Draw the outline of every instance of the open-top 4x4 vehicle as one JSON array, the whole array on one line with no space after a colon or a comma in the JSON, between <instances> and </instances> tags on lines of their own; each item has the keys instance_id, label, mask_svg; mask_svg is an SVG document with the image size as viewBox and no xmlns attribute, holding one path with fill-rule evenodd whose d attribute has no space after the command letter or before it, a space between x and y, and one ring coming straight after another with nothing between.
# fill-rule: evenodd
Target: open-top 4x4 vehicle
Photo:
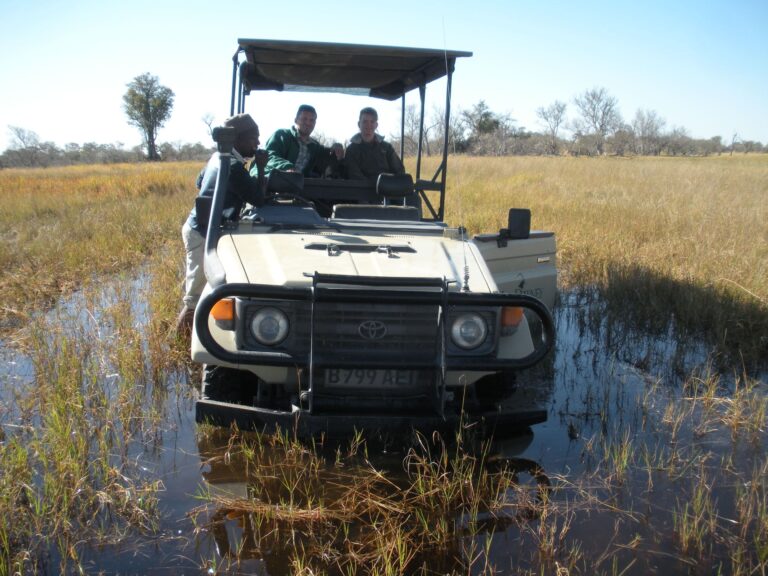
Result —
<instances>
[{"instance_id":1,"label":"open-top 4x4 vehicle","mask_svg":"<svg viewBox=\"0 0 768 576\"><path fill-rule=\"evenodd\" d=\"M449 125L451 80L456 60L471 52L341 44L241 39L234 57L231 114L244 111L245 96L256 90L320 90L401 100L404 118L406 92L419 90L421 117L415 175L381 175L376 182L306 178L297 173L271 172L266 183L271 199L262 207L248 210L235 223L221 218L233 139L231 128L214 130L222 160L210 210L205 259L207 286L196 310L192 343L192 359L204 364L203 387L196 409L196 419L246 428L295 430L301 435L342 435L355 430L446 429L468 421L494 427L520 427L546 420L545 408L515 402L515 372L540 362L553 346L554 332L551 311L556 291L555 235L530 230L530 211L511 208L506 229L469 238L463 228L444 224L448 142L443 143L442 161L432 178L421 178L425 91L428 83L446 77L445 132Z\"/></svg>"}]
</instances>

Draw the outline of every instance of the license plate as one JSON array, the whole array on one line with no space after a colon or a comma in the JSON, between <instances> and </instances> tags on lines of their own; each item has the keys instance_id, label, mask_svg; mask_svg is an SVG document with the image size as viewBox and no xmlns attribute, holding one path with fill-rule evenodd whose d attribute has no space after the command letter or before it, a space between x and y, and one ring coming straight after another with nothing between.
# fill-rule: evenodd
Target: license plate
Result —
<instances>
[{"instance_id":1,"label":"license plate","mask_svg":"<svg viewBox=\"0 0 768 576\"><path fill-rule=\"evenodd\" d=\"M403 388L413 386L417 381L417 372L410 370L382 369L325 369L325 386L354 388L361 387L384 388Z\"/></svg>"}]
</instances>

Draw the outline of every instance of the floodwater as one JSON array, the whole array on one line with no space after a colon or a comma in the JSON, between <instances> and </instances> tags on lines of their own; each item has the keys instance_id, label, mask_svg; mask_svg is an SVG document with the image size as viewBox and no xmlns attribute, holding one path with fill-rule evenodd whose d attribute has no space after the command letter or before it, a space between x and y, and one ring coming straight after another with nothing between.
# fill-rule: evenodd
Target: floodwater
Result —
<instances>
[{"instance_id":1,"label":"floodwater","mask_svg":"<svg viewBox=\"0 0 768 576\"><path fill-rule=\"evenodd\" d=\"M668 406L686 403L691 391L684 384L692 373L704 380L712 370L704 344L678 341L673 327L663 334L642 334L616 321L611 324L598 320L601 303L592 293L563 295L556 311L557 349L548 361L520 376L520 393L547 406L548 420L521 434L496 438L490 453L518 468L520 480L552 487L551 500L572 507L567 527L556 522L558 548L546 558L531 536L544 521L536 516L513 522L499 521L482 534L457 538L476 538L488 555L479 565L460 555L467 543L423 563L437 573L495 573L554 572L559 567L570 566L570 573L675 574L734 573L730 524L736 521L737 485L752 483L752 471L766 460L765 421L756 433L743 435L713 417L704 431L701 426L708 416L694 409L673 426ZM227 449L228 431L200 435L193 417L197 375L184 368L145 371L157 377L147 385L164 390L161 422L149 433L136 435L128 451L138 473L163 482L159 495L160 523L150 534L131 533L117 544L80 543L80 565L87 574L170 574L243 573L275 576L290 573L291 538L285 534L285 543L262 550L249 541L248 522L201 496L210 492L244 496L252 493L252 477L236 462L219 459ZM112 343L108 310L121 300L130 302L131 321L139 334L147 328L147 275L106 285L97 295L74 294L46 316L46 323L70 327L73 334L100 342L107 351ZM723 528L696 552L684 551L676 523L682 503L691 496L703 475L717 510L715 522ZM13 434L20 421L14 397L34 382L34 365L28 355L0 342L0 421L6 436ZM395 471L405 455L403 449L391 446L368 451L372 465ZM635 464L622 472L608 457L623 439L631 442ZM728 400L743 377L738 368L720 373L718 396ZM60 555L53 543L46 556L36 562L39 573L59 573ZM671 472L660 465L640 466L640 453L658 455L657 462L678 462L678 468ZM107 361L100 377L107 388L117 379L113 367ZM767 381L765 372L754 374L759 394L765 394ZM238 551L239 563L227 562ZM584 494L587 489L595 499L590 501Z\"/></svg>"}]
</instances>

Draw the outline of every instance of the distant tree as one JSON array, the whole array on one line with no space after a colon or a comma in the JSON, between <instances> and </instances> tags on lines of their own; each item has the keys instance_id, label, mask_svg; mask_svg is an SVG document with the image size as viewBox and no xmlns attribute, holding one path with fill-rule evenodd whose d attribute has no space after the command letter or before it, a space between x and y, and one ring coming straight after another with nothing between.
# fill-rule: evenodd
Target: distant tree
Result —
<instances>
[{"instance_id":1,"label":"distant tree","mask_svg":"<svg viewBox=\"0 0 768 576\"><path fill-rule=\"evenodd\" d=\"M738 133L734 133L731 140L730 150L730 154L732 157L736 145L740 140Z\"/></svg>"},{"instance_id":2,"label":"distant tree","mask_svg":"<svg viewBox=\"0 0 768 576\"><path fill-rule=\"evenodd\" d=\"M525 132L523 128L517 127L513 118L508 114L497 114L490 109L482 99L469 110L461 111L461 119L468 133L467 140L467 148L471 153L479 155L489 155L500 156L514 153L518 143L516 139Z\"/></svg>"},{"instance_id":3,"label":"distant tree","mask_svg":"<svg viewBox=\"0 0 768 576\"><path fill-rule=\"evenodd\" d=\"M466 110L462 112L462 117L470 132L470 138L477 138L484 134L489 134L495 131L499 127L500 121L494 113L490 109L484 100L480 100L478 103L474 104L470 110Z\"/></svg>"},{"instance_id":4,"label":"distant tree","mask_svg":"<svg viewBox=\"0 0 768 576\"><path fill-rule=\"evenodd\" d=\"M158 130L162 127L171 114L175 95L170 88L160 85L158 78L146 73L134 78L132 82L127 84L128 89L123 97L125 114L127 114L129 124L137 127L141 131L149 160L160 160L156 143Z\"/></svg>"},{"instance_id":5,"label":"distant tree","mask_svg":"<svg viewBox=\"0 0 768 576\"><path fill-rule=\"evenodd\" d=\"M203 122L207 127L210 136L213 137L213 127L214 117L211 113L206 113L201 118Z\"/></svg>"},{"instance_id":6,"label":"distant tree","mask_svg":"<svg viewBox=\"0 0 768 576\"><path fill-rule=\"evenodd\" d=\"M618 107L618 102L616 98L609 95L607 90L603 87L585 91L582 95L574 97L574 102L581 115L581 122L577 121L577 129L583 133L594 135L597 154L603 155L606 137L622 125L622 119Z\"/></svg>"},{"instance_id":7,"label":"distant tree","mask_svg":"<svg viewBox=\"0 0 768 576\"><path fill-rule=\"evenodd\" d=\"M659 155L661 147L661 137L666 121L658 115L655 111L638 109L632 122L632 128L636 137L637 149L637 153L643 155Z\"/></svg>"},{"instance_id":8,"label":"distant tree","mask_svg":"<svg viewBox=\"0 0 768 576\"><path fill-rule=\"evenodd\" d=\"M745 140L740 143L745 154L753 152L757 152L761 151L762 147L760 142L748 140Z\"/></svg>"},{"instance_id":9,"label":"distant tree","mask_svg":"<svg viewBox=\"0 0 768 576\"><path fill-rule=\"evenodd\" d=\"M403 140L405 156L412 156L416 155L418 150L420 119L420 114L419 110L416 106L411 104L405 107ZM422 145L423 152L427 157L432 154L433 148L439 139L442 132L442 115L438 119L434 113L430 118L425 114ZM390 133L389 139L399 154L400 140L400 130L396 132Z\"/></svg>"},{"instance_id":10,"label":"distant tree","mask_svg":"<svg viewBox=\"0 0 768 576\"><path fill-rule=\"evenodd\" d=\"M569 148L570 154L577 156L585 155L592 156L598 154L598 146L597 137L595 134L589 133L585 134L578 130L574 130Z\"/></svg>"},{"instance_id":11,"label":"distant tree","mask_svg":"<svg viewBox=\"0 0 768 576\"><path fill-rule=\"evenodd\" d=\"M411 104L405 107L404 122L404 131L402 136L405 156L415 156L417 152L419 132L419 113L415 105ZM399 144L400 138L399 133L390 137L399 154Z\"/></svg>"},{"instance_id":12,"label":"distant tree","mask_svg":"<svg viewBox=\"0 0 768 576\"><path fill-rule=\"evenodd\" d=\"M448 131L448 146L449 152L454 154L458 153L465 152L467 148L467 143L465 135L466 127L463 118L463 114L461 110L457 108L452 111L449 122ZM431 124L434 128L433 132L434 134L435 148L442 152L445 135L445 111L443 107L435 106L433 110Z\"/></svg>"},{"instance_id":13,"label":"distant tree","mask_svg":"<svg viewBox=\"0 0 768 576\"><path fill-rule=\"evenodd\" d=\"M46 165L43 148L38 135L33 131L16 126L7 126L11 137L10 148L10 153L6 159L9 165L30 167Z\"/></svg>"},{"instance_id":14,"label":"distant tree","mask_svg":"<svg viewBox=\"0 0 768 576\"><path fill-rule=\"evenodd\" d=\"M722 138L721 136L715 136L707 140L701 140L698 147L702 155L706 156L714 154L720 155L723 149Z\"/></svg>"},{"instance_id":15,"label":"distant tree","mask_svg":"<svg viewBox=\"0 0 768 576\"><path fill-rule=\"evenodd\" d=\"M15 149L28 148L33 148L39 146L39 136L33 131L15 126L8 126L11 137L11 148Z\"/></svg>"},{"instance_id":16,"label":"distant tree","mask_svg":"<svg viewBox=\"0 0 768 576\"><path fill-rule=\"evenodd\" d=\"M683 127L674 127L664 138L664 143L668 154L672 156L685 155L692 155L695 151L695 147L693 141L688 134L687 130Z\"/></svg>"},{"instance_id":17,"label":"distant tree","mask_svg":"<svg viewBox=\"0 0 768 576\"><path fill-rule=\"evenodd\" d=\"M547 128L547 132L549 137L549 153L554 154L558 154L558 132L565 119L566 104L557 100L546 108L542 107L537 109L536 114L542 121Z\"/></svg>"},{"instance_id":18,"label":"distant tree","mask_svg":"<svg viewBox=\"0 0 768 576\"><path fill-rule=\"evenodd\" d=\"M605 141L609 143L613 153L619 156L623 156L631 152L635 148L636 138L632 127L628 125L625 125L618 128L613 132L612 136Z\"/></svg>"}]
</instances>

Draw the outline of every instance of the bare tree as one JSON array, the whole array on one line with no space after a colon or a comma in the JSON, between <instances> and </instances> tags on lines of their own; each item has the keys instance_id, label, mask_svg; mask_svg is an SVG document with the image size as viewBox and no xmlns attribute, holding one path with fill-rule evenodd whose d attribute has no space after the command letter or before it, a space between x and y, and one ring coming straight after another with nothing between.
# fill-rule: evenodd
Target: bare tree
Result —
<instances>
[{"instance_id":1,"label":"bare tree","mask_svg":"<svg viewBox=\"0 0 768 576\"><path fill-rule=\"evenodd\" d=\"M11 137L10 150L14 152L14 164L21 166L36 166L40 164L41 146L39 136L33 131L16 126L9 125L8 129Z\"/></svg>"},{"instance_id":2,"label":"bare tree","mask_svg":"<svg viewBox=\"0 0 768 576\"><path fill-rule=\"evenodd\" d=\"M201 118L203 122L207 127L210 136L212 137L213 135L213 128L214 116L210 113L206 113Z\"/></svg>"},{"instance_id":3,"label":"bare tree","mask_svg":"<svg viewBox=\"0 0 768 576\"><path fill-rule=\"evenodd\" d=\"M558 132L565 119L566 104L557 100L546 108L542 107L538 108L536 112L537 116L542 120L548 131L549 141L549 150L551 154L558 154Z\"/></svg>"},{"instance_id":4,"label":"bare tree","mask_svg":"<svg viewBox=\"0 0 768 576\"><path fill-rule=\"evenodd\" d=\"M730 155L732 156L736 145L739 141L740 139L738 133L734 133L731 140L730 151Z\"/></svg>"},{"instance_id":5,"label":"bare tree","mask_svg":"<svg viewBox=\"0 0 768 576\"><path fill-rule=\"evenodd\" d=\"M623 125L615 130L610 138L606 140L615 154L619 156L623 156L629 152L631 152L635 146L636 136L632 127L628 125Z\"/></svg>"},{"instance_id":6,"label":"bare tree","mask_svg":"<svg viewBox=\"0 0 768 576\"><path fill-rule=\"evenodd\" d=\"M451 153L457 153L465 151L467 145L465 135L466 128L463 119L463 112L459 109L455 109L451 115L448 128L448 146ZM439 106L434 106L431 118L431 124L434 128L433 133L436 147L442 151L445 135L445 111L443 107Z\"/></svg>"},{"instance_id":7,"label":"bare tree","mask_svg":"<svg viewBox=\"0 0 768 576\"><path fill-rule=\"evenodd\" d=\"M12 138L11 143L11 148L16 149L33 148L39 146L39 136L33 131L18 127L9 125L8 129Z\"/></svg>"},{"instance_id":8,"label":"bare tree","mask_svg":"<svg viewBox=\"0 0 768 576\"><path fill-rule=\"evenodd\" d=\"M685 155L692 155L695 151L694 141L690 137L687 131L684 127L673 127L671 131L665 136L666 146L667 153L672 156Z\"/></svg>"},{"instance_id":9,"label":"bare tree","mask_svg":"<svg viewBox=\"0 0 768 576\"><path fill-rule=\"evenodd\" d=\"M618 107L618 102L616 98L609 95L607 90L602 87L586 91L581 95L574 98L574 102L582 118L579 124L580 131L595 136L595 143L598 154L602 155L604 152L605 138L622 124L622 119Z\"/></svg>"},{"instance_id":10,"label":"bare tree","mask_svg":"<svg viewBox=\"0 0 768 576\"><path fill-rule=\"evenodd\" d=\"M667 122L654 111L638 109L632 122L632 126L637 142L637 153L644 155L659 155L661 148L661 142L662 130Z\"/></svg>"},{"instance_id":11,"label":"bare tree","mask_svg":"<svg viewBox=\"0 0 768 576\"><path fill-rule=\"evenodd\" d=\"M403 140L404 146L404 156L415 156L417 152L419 132L419 112L414 104L406 106L405 111ZM399 134L396 135L393 133L390 138L394 144L399 144Z\"/></svg>"}]
</instances>

